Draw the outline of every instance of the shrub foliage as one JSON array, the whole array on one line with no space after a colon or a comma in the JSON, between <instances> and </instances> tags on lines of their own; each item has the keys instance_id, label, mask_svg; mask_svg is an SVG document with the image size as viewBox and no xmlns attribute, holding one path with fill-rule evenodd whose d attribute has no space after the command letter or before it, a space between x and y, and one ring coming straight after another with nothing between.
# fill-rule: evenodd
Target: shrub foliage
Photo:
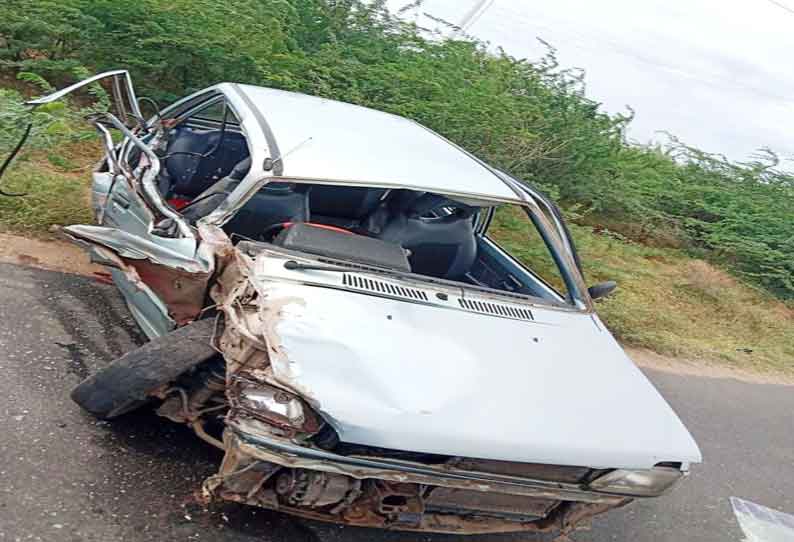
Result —
<instances>
[{"instance_id":1,"label":"shrub foliage","mask_svg":"<svg viewBox=\"0 0 794 542\"><path fill-rule=\"evenodd\" d=\"M551 47L544 59L534 62L515 58L459 33L452 40L428 33L389 14L382 1L344 0L139 0L130 3L111 0L4 0L0 13L0 68L5 74L35 73L54 84L69 83L85 72L122 67L130 69L139 92L164 102L222 80L251 83L310 93L378 108L416 119L501 168L554 194L579 220L649 242L674 242L724 265L784 298L794 298L794 177L777 169L777 157L767 150L748 163L733 163L671 140L667 146L645 147L627 144L624 134L632 115L609 115L585 95L582 72L560 68Z\"/></svg>"}]
</instances>

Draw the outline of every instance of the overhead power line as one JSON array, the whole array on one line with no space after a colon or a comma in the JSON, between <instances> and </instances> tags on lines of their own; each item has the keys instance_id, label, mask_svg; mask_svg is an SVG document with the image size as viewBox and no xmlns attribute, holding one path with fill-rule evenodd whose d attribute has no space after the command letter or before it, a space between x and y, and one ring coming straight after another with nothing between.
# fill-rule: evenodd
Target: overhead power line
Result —
<instances>
[{"instance_id":1,"label":"overhead power line","mask_svg":"<svg viewBox=\"0 0 794 542\"><path fill-rule=\"evenodd\" d=\"M477 0L473 6L465 14L458 25L461 31L465 31L469 28L482 16L484 12L488 10L494 2L494 0Z\"/></svg>"},{"instance_id":2,"label":"overhead power line","mask_svg":"<svg viewBox=\"0 0 794 542\"><path fill-rule=\"evenodd\" d=\"M794 14L794 8L792 8L776 0L767 0L771 3L792 14Z\"/></svg>"},{"instance_id":3,"label":"overhead power line","mask_svg":"<svg viewBox=\"0 0 794 542\"><path fill-rule=\"evenodd\" d=\"M468 22L467 28L469 28L477 22L490 7L494 4L495 0L490 0L476 15L476 16Z\"/></svg>"}]
</instances>

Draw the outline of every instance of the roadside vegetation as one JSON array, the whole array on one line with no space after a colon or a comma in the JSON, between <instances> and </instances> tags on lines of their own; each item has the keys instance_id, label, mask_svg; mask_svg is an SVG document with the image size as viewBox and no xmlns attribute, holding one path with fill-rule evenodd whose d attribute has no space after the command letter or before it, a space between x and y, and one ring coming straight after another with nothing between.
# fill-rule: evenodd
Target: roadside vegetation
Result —
<instances>
[{"instance_id":1,"label":"roadside vegetation","mask_svg":"<svg viewBox=\"0 0 794 542\"><path fill-rule=\"evenodd\" d=\"M0 88L0 159L4 160L11 147L16 144L28 122L33 125L25 150L15 161L2 180L1 190L13 196L0 195L0 227L8 231L39 236L46 234L51 226L90 221L87 190L90 180L90 165L98 159L98 153L93 131L89 125L80 119L87 111L57 103L40 108L31 116L22 104L23 95L15 89ZM49 89L45 81L38 82L46 88L34 85L28 87L29 93Z\"/></svg>"},{"instance_id":2,"label":"roadside vegetation","mask_svg":"<svg viewBox=\"0 0 794 542\"><path fill-rule=\"evenodd\" d=\"M616 280L619 288L612 296L597 302L598 313L622 343L690 361L710 361L759 372L794 372L794 309L759 286L744 281L709 262L695 257L685 248L656 247L631 240L613 232L596 230L590 225L573 223L570 228L581 257L586 277L591 284L607 280ZM561 282L552 265L520 211L506 207L499 210L491 227L497 240L557 288Z\"/></svg>"},{"instance_id":3,"label":"roadside vegetation","mask_svg":"<svg viewBox=\"0 0 794 542\"><path fill-rule=\"evenodd\" d=\"M733 163L671 139L666 145L648 147L629 144L624 135L632 113L609 115L586 96L583 73L558 66L553 49L537 63L516 59L465 36L445 40L387 14L381 1L339 0L241 0L224 4L208 0L142 0L132 3L103 0L6 0L0 11L0 151L9 151L26 123L19 92L36 93L80 79L88 73L119 67L130 69L138 92L165 104L179 96L225 79L310 93L369 106L414 118L497 166L551 194L569 217L591 282L613 278L620 284L617 294L599 304L599 312L623 342L678 356L716 360L761 369L794 369L794 177L779 169L779 158L766 149L746 163ZM87 221L87 167L97 156L85 140L93 136L77 120L90 101L37 111L29 151L19 158L3 183L5 190L31 192L26 198L0 198L0 227L24 233L47 232L48 225ZM522 231L505 223L514 232L516 247L521 245Z\"/></svg>"}]
</instances>

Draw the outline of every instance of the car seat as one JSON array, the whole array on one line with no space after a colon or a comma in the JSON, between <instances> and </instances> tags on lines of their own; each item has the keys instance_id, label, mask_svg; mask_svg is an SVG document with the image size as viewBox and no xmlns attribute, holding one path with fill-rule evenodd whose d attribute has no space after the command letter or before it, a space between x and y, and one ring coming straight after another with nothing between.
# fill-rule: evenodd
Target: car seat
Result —
<instances>
[{"instance_id":1,"label":"car seat","mask_svg":"<svg viewBox=\"0 0 794 542\"><path fill-rule=\"evenodd\" d=\"M404 248L410 251L409 259L413 272L445 279L461 280L474 263L477 253L477 246L472 218L477 209L453 201L439 195L406 191L388 203L385 219L374 235L383 240L398 243Z\"/></svg>"},{"instance_id":2,"label":"car seat","mask_svg":"<svg viewBox=\"0 0 794 542\"><path fill-rule=\"evenodd\" d=\"M376 209L387 189L359 187L348 187L316 184L312 186L309 195L310 210L314 221L355 229L358 225Z\"/></svg>"},{"instance_id":3,"label":"car seat","mask_svg":"<svg viewBox=\"0 0 794 542\"><path fill-rule=\"evenodd\" d=\"M249 153L243 135L232 131L208 130L197 129L189 126L178 126L169 133L169 141L163 160L168 177L169 195L194 198L228 175Z\"/></svg>"},{"instance_id":4,"label":"car seat","mask_svg":"<svg viewBox=\"0 0 794 542\"><path fill-rule=\"evenodd\" d=\"M235 233L256 240L270 226L282 222L296 222L309 221L308 191L303 187L298 187L293 183L271 182L259 189L237 212L223 227L230 234ZM218 182L201 194L182 211L184 217L192 223L213 211L227 198L245 176L250 168L251 163L250 156L233 167L228 176Z\"/></svg>"}]
</instances>

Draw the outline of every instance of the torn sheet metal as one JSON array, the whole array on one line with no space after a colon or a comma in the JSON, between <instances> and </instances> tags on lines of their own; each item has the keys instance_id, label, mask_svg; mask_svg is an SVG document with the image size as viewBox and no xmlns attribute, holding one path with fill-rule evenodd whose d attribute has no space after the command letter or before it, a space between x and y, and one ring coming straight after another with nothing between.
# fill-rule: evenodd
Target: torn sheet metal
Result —
<instances>
[{"instance_id":1,"label":"torn sheet metal","mask_svg":"<svg viewBox=\"0 0 794 542\"><path fill-rule=\"evenodd\" d=\"M113 70L95 75L44 96L27 101L26 105L36 106L54 102L77 90L106 79L112 79L115 86L120 86L119 78L123 79L124 90L127 94L125 104L118 101L119 96L115 96L117 101L116 106L122 111L127 110L138 119L142 118L131 79L127 70Z\"/></svg>"},{"instance_id":2,"label":"torn sheet metal","mask_svg":"<svg viewBox=\"0 0 794 542\"><path fill-rule=\"evenodd\" d=\"M118 229L99 226L78 225L66 227L62 230L67 236L88 250L93 261L122 271L130 285L139 290L151 292L152 303L162 303L167 309L168 315L179 326L197 318L203 308L209 281L215 268L215 257L208 247L191 257L195 250L195 240L191 238L172 239L162 238L156 243L144 237L134 235ZM139 321L149 321L154 330L160 328L151 319L158 320L154 315L140 315Z\"/></svg>"},{"instance_id":3,"label":"torn sheet metal","mask_svg":"<svg viewBox=\"0 0 794 542\"><path fill-rule=\"evenodd\" d=\"M139 172L140 181L137 174L130 176L130 180L136 185L136 189L149 203L160 216L170 221L179 236L190 239L194 238L194 234L190 226L182 216L165 203L156 183L161 167L160 159L154 152L150 146L145 143L134 133L113 115L107 113L103 115L110 121L112 125L126 136L128 142L138 148L142 154L136 172ZM149 227L150 232L155 226L155 222L150 222ZM141 124L145 122L140 119ZM176 233L172 234L176 238Z\"/></svg>"},{"instance_id":4,"label":"torn sheet metal","mask_svg":"<svg viewBox=\"0 0 794 542\"><path fill-rule=\"evenodd\" d=\"M210 259L197 260L193 255L196 249L196 240L187 238L180 239L164 238L158 238L157 242L119 229L101 226L83 225L75 225L62 228L63 232L74 240L105 246L123 258L133 260L148 260L153 263L175 268L191 273L206 273L212 269L212 263Z\"/></svg>"},{"instance_id":5,"label":"torn sheet metal","mask_svg":"<svg viewBox=\"0 0 794 542\"><path fill-rule=\"evenodd\" d=\"M198 318L203 308L210 274L209 272L190 273L177 268L164 267L153 263L147 260L127 260L128 265L134 268L143 283L151 289L168 309L169 316L179 325L183 325Z\"/></svg>"}]
</instances>

